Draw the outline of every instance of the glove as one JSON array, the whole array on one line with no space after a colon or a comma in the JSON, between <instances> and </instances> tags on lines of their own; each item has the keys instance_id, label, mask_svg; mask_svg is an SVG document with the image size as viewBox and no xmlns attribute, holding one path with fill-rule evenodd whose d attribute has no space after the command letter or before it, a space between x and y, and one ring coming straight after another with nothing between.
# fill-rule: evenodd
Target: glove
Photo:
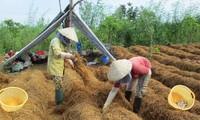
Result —
<instances>
[{"instance_id":1,"label":"glove","mask_svg":"<svg viewBox=\"0 0 200 120\"><path fill-rule=\"evenodd\" d=\"M103 111L107 106L111 105L110 104L113 100L116 95L119 88L113 87L112 87L111 91L110 91L106 101L103 107Z\"/></svg>"},{"instance_id":2,"label":"glove","mask_svg":"<svg viewBox=\"0 0 200 120\"><path fill-rule=\"evenodd\" d=\"M61 52L60 57L64 59L71 59L73 55L71 53Z\"/></svg>"},{"instance_id":3,"label":"glove","mask_svg":"<svg viewBox=\"0 0 200 120\"><path fill-rule=\"evenodd\" d=\"M74 64L72 60L70 59L65 59L65 62L69 63L72 68L74 68Z\"/></svg>"}]
</instances>

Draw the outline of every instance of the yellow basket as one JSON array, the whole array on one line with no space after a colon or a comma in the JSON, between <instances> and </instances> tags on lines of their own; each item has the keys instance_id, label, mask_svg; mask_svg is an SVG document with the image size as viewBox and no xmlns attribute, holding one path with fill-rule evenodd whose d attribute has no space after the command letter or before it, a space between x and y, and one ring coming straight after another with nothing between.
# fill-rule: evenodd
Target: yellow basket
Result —
<instances>
[{"instance_id":1,"label":"yellow basket","mask_svg":"<svg viewBox=\"0 0 200 120\"><path fill-rule=\"evenodd\" d=\"M191 108L194 104L195 100L195 95L188 87L181 85L177 85L173 87L170 92L168 96L168 103L173 107L177 109L183 110L187 110Z\"/></svg>"},{"instance_id":2,"label":"yellow basket","mask_svg":"<svg viewBox=\"0 0 200 120\"><path fill-rule=\"evenodd\" d=\"M4 110L8 112L12 112L18 110L23 107L23 106L26 102L28 99L28 94L22 89L18 87L9 87L2 89L0 92L0 100L1 106L3 109Z\"/></svg>"}]
</instances>

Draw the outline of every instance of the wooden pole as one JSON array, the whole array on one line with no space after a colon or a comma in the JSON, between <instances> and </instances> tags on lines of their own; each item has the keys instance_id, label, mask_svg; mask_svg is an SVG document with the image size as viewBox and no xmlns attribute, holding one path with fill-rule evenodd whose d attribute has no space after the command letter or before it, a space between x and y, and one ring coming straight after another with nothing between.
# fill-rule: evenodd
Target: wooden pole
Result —
<instances>
[{"instance_id":1,"label":"wooden pole","mask_svg":"<svg viewBox=\"0 0 200 120\"><path fill-rule=\"evenodd\" d=\"M70 5L69 10L70 8L69 15L69 27L72 27L72 14L73 8L72 10L73 4L73 0L69 0Z\"/></svg>"},{"instance_id":2,"label":"wooden pole","mask_svg":"<svg viewBox=\"0 0 200 120\"><path fill-rule=\"evenodd\" d=\"M65 25L62 27L72 27L72 15L74 7L79 3L83 1L84 0L80 0L78 1L74 4L73 5L73 0L69 0L69 3L68 10L70 10L69 13L64 22L65 22Z\"/></svg>"}]
</instances>

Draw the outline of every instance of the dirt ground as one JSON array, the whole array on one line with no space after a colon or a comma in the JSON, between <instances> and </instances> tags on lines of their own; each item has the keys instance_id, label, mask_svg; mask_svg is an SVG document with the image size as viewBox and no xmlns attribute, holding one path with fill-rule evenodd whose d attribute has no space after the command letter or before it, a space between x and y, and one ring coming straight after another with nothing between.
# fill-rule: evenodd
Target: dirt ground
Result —
<instances>
[{"instance_id":1,"label":"dirt ground","mask_svg":"<svg viewBox=\"0 0 200 120\"><path fill-rule=\"evenodd\" d=\"M46 71L46 64L40 64L31 66L30 68L16 73L6 73L0 72L0 88L2 89L10 86L14 86L22 88L27 92L29 97L28 100L22 109L14 112L6 112L0 107L0 119L5 120L28 120L26 119L35 120L200 120L200 78L200 63L197 61L200 60L200 44L193 44L183 45L172 44L167 46L156 46L160 51L151 54L152 70L152 76L148 87L146 96L143 99L140 113L137 115L132 112L133 103L135 93L134 89L130 103L124 98L125 85L122 85L113 101L108 108L104 111L101 110L113 83L107 79L106 74L109 68L109 64L107 65L100 64L92 66L87 66L80 56L73 69L67 63L66 66L64 80L64 85L65 95L64 104L57 106L54 101L54 86L53 81L50 80L50 76ZM190 88L195 93L196 99L194 106L190 110L184 111L175 109L168 104L167 98L171 88L179 83ZM128 48L124 48L119 46L112 46L112 53L116 59L120 59L124 58L128 59L134 56L142 56L146 57L149 56L149 48L144 46L132 46ZM0 60L2 60L1 56Z\"/></svg>"}]
</instances>

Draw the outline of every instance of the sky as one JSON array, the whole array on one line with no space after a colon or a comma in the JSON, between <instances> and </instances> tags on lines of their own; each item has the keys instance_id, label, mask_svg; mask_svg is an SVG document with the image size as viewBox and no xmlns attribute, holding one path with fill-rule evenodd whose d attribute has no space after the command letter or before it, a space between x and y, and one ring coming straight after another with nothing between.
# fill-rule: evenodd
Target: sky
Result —
<instances>
[{"instance_id":1,"label":"sky","mask_svg":"<svg viewBox=\"0 0 200 120\"><path fill-rule=\"evenodd\" d=\"M30 8L32 12L36 10L36 13L37 17L41 18L41 16L44 16L45 19L47 19L51 20L59 13L60 9L59 4L59 0L0 0L0 22L7 19L12 19L16 22L25 23L28 18L28 15L30 10ZM114 8L120 5L121 4L126 4L131 1L134 1L132 0L102 0L104 3L110 7ZM61 4L62 4L61 7L62 11L63 11L65 7L69 4L69 0L60 0ZM73 0L74 3L78 1L79 0ZM78 5L75 10L76 11L78 11ZM93 1L94 2L96 0L94 0ZM87 1L92 1L90 0Z\"/></svg>"},{"instance_id":2,"label":"sky","mask_svg":"<svg viewBox=\"0 0 200 120\"><path fill-rule=\"evenodd\" d=\"M19 22L23 24L28 20L28 17L30 9L31 9L32 12L36 10L36 16L41 19L42 15L45 19L46 20L50 20L50 21L59 13L60 9L59 4L59 0L0 0L0 22L1 22L7 19L12 19L16 22ZM150 0L102 0L102 1L104 4L112 9L113 7L113 9L117 7L121 4L126 4L130 1L133 5L140 6L142 5L147 7ZM61 4L62 4L61 8L63 11L65 7L69 4L69 0L60 0ZM176 1L177 0L166 0L165 9L170 9L170 5ZM192 1L198 2L198 5L200 3L199 0L182 0L185 5L189 5L191 2ZM78 14L76 11L78 11L78 5L75 10L75 12ZM74 3L78 1L79 0L73 0ZM97 1L95 0L87 0L90 1ZM160 1L158 0L153 0L156 1Z\"/></svg>"}]
</instances>

